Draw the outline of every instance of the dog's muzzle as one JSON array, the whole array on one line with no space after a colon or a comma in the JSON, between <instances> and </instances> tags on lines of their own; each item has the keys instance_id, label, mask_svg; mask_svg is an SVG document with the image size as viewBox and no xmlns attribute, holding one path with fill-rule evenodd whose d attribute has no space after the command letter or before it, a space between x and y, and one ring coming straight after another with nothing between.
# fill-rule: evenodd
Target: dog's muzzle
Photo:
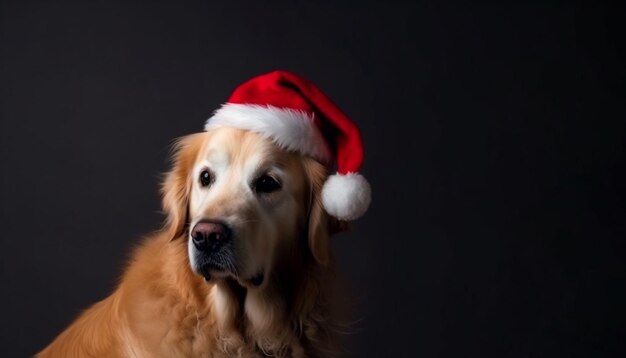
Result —
<instances>
[{"instance_id":1,"label":"dog's muzzle","mask_svg":"<svg viewBox=\"0 0 626 358\"><path fill-rule=\"evenodd\" d=\"M218 221L210 220L202 220L195 225L190 233L190 239L193 245L193 249L190 253L193 257L192 261L194 270L203 276L208 281L211 277L216 275L220 276L230 274L237 275L237 269L233 259L232 230L226 225Z\"/></svg>"}]
</instances>

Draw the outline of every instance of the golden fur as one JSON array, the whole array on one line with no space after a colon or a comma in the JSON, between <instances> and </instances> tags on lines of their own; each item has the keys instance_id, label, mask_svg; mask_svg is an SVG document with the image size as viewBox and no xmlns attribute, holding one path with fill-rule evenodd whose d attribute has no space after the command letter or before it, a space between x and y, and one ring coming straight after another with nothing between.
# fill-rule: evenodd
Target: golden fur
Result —
<instances>
[{"instance_id":1,"label":"golden fur","mask_svg":"<svg viewBox=\"0 0 626 358\"><path fill-rule=\"evenodd\" d=\"M327 173L325 167L313 159L281 150L271 142L251 132L225 128L194 134L183 138L176 144L172 170L167 174L162 187L163 205L167 218L163 229L149 237L135 251L115 292L86 311L37 356L42 357L195 357L266 356L322 357L333 356L337 351L337 329L341 310L329 240L330 233L340 230L342 224L327 216L320 203L319 195ZM241 241L242 272L238 276L220 277L207 281L192 270L187 249L190 225L204 217L232 217L239 218L233 225L239 225L237 240ZM283 192L262 198L255 197L245 185L246 177L259 170L264 170L265 166L277 166L285 180ZM213 160L225 164L223 172L224 179L205 192L195 184L198 165ZM267 270L267 279L259 288L250 285L246 277L257 268Z\"/></svg>"}]
</instances>

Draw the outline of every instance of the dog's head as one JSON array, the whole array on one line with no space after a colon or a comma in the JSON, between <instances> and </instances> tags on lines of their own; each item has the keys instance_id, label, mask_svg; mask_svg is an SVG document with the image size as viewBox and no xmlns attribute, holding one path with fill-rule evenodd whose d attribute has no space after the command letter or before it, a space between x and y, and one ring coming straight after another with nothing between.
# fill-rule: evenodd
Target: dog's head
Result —
<instances>
[{"instance_id":1,"label":"dog's head","mask_svg":"<svg viewBox=\"0 0 626 358\"><path fill-rule=\"evenodd\" d=\"M192 270L208 280L232 277L244 286L253 287L262 285L285 255L301 255L302 250L316 263L326 265L330 259L329 233L339 228L338 222L326 214L320 202L320 193L327 174L326 168L314 159L282 149L269 140L253 132L229 128L221 128L184 137L176 145L173 169L167 176L163 186L163 203L167 216L166 228L174 240L185 240Z\"/></svg>"}]
</instances>

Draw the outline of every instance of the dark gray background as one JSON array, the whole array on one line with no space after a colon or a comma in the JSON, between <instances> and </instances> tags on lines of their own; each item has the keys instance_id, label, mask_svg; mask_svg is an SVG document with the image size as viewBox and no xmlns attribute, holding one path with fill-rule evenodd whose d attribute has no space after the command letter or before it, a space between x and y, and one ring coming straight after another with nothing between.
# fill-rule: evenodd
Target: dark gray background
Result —
<instances>
[{"instance_id":1,"label":"dark gray background","mask_svg":"<svg viewBox=\"0 0 626 358\"><path fill-rule=\"evenodd\" d=\"M234 87L249 77L275 69L289 69L314 81L360 125L366 145L365 173L374 188L372 208L350 233L334 238L340 265L357 298L355 333L346 339L349 356L484 357L587 357L624 356L626 173L626 56L624 38L619 35L625 9L603 4L474 2L474 6L443 2L373 2L369 3L232 1L193 3L180 1L141 3L88 2L2 2L0 6L0 309L0 347L5 357L28 356L45 346L82 309L110 293L131 248L162 222L157 189L160 173L167 169L168 146L174 138L200 130L206 118L226 99Z\"/></svg>"}]
</instances>

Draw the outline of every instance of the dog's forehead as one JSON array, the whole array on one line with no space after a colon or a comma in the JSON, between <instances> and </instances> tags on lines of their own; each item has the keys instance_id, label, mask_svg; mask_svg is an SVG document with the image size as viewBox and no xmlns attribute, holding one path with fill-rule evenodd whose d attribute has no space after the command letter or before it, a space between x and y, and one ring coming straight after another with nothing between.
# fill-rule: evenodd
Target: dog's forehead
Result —
<instances>
[{"instance_id":1,"label":"dog's forehead","mask_svg":"<svg viewBox=\"0 0 626 358\"><path fill-rule=\"evenodd\" d=\"M209 139L202 153L203 158L214 165L222 167L231 166L236 164L245 165L252 163L259 163L273 161L280 157L283 151L278 148L274 143L260 135L249 131L231 128L219 128L211 131Z\"/></svg>"}]
</instances>

